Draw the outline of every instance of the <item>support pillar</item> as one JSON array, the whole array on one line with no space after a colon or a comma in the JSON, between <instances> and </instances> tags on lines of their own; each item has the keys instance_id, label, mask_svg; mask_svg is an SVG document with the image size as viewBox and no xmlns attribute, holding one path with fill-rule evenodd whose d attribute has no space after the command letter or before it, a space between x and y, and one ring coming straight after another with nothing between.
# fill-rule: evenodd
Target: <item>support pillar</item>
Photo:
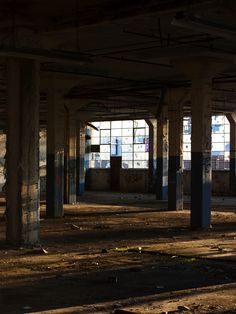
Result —
<instances>
[{"instance_id":1,"label":"support pillar","mask_svg":"<svg viewBox=\"0 0 236 314\"><path fill-rule=\"evenodd\" d=\"M148 124L149 128L149 153L148 170L149 174L148 191L152 193L154 193L155 189L156 168L157 150L157 120L155 119L147 119L146 122Z\"/></svg>"},{"instance_id":2,"label":"support pillar","mask_svg":"<svg viewBox=\"0 0 236 314\"><path fill-rule=\"evenodd\" d=\"M8 118L7 133L7 154L6 167L7 171L6 178L6 215L7 219L6 226L7 227L6 234L7 242L14 245L18 245L30 246L39 243L39 89L40 83L39 81L40 73L38 61L9 58L7 62L8 93L7 114Z\"/></svg>"},{"instance_id":3,"label":"support pillar","mask_svg":"<svg viewBox=\"0 0 236 314\"><path fill-rule=\"evenodd\" d=\"M76 199L77 171L76 166L77 160L76 162L77 156L77 128L76 111L71 109L69 110L68 111L68 116L67 137L67 154L66 159L67 163L66 180L67 186L65 196L65 200L67 204L74 204L76 203Z\"/></svg>"},{"instance_id":4,"label":"support pillar","mask_svg":"<svg viewBox=\"0 0 236 314\"><path fill-rule=\"evenodd\" d=\"M167 118L168 114L167 105L163 105L163 109L159 119L157 121L157 158L156 191L156 196L157 200L167 200L168 198L168 120Z\"/></svg>"},{"instance_id":5,"label":"support pillar","mask_svg":"<svg viewBox=\"0 0 236 314\"><path fill-rule=\"evenodd\" d=\"M234 113L230 114L228 114L226 115L228 120L230 124L230 163L229 178L229 182L230 194L232 195L236 195L236 114Z\"/></svg>"},{"instance_id":6,"label":"support pillar","mask_svg":"<svg viewBox=\"0 0 236 314\"><path fill-rule=\"evenodd\" d=\"M181 97L182 95L181 91L180 94L176 91L171 90L169 93L168 107L169 129L169 159L168 182L168 210L183 210L183 110L182 101Z\"/></svg>"},{"instance_id":7,"label":"support pillar","mask_svg":"<svg viewBox=\"0 0 236 314\"><path fill-rule=\"evenodd\" d=\"M191 152L191 228L206 228L210 227L211 221L211 192L212 178L211 155L211 115L212 111L211 90L211 78L194 78L192 81L191 95L192 109L192 132L191 139L192 137Z\"/></svg>"},{"instance_id":8,"label":"support pillar","mask_svg":"<svg viewBox=\"0 0 236 314\"><path fill-rule=\"evenodd\" d=\"M77 201L79 196L83 195L85 188L85 123L81 121L78 124L77 133L78 131L77 138L77 185L77 190L76 188L77 194Z\"/></svg>"},{"instance_id":9,"label":"support pillar","mask_svg":"<svg viewBox=\"0 0 236 314\"><path fill-rule=\"evenodd\" d=\"M212 84L212 79L216 74L221 72L227 65L229 61L217 58L201 56L203 57L197 57L187 58L184 60L176 60L174 63L181 73L185 73L192 82L191 93L192 128L191 138L192 140L191 147L191 225L192 229L207 228L211 227L211 186L212 182L211 165L211 134Z\"/></svg>"},{"instance_id":10,"label":"support pillar","mask_svg":"<svg viewBox=\"0 0 236 314\"><path fill-rule=\"evenodd\" d=\"M46 199L46 213L47 217L51 218L56 217L62 217L64 214L63 206L64 174L64 94L56 88L54 80L52 79L52 85L47 94L48 98L47 117L47 172Z\"/></svg>"}]
</instances>

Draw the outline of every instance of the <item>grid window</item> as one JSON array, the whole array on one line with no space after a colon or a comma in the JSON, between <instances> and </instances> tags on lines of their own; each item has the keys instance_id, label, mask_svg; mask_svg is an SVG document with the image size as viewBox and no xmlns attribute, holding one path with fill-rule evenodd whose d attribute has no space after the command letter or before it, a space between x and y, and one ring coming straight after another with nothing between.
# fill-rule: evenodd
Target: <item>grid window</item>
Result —
<instances>
[{"instance_id":1,"label":"grid window","mask_svg":"<svg viewBox=\"0 0 236 314\"><path fill-rule=\"evenodd\" d=\"M94 122L91 123L99 130L91 129L91 145L99 145L99 153L91 153L90 158L90 168L106 168L110 167L110 156L122 156L122 168L148 168L148 161L149 155L148 151L149 147L149 128L145 121L146 120L127 120L123 121L116 121Z\"/></svg>"},{"instance_id":2,"label":"grid window","mask_svg":"<svg viewBox=\"0 0 236 314\"><path fill-rule=\"evenodd\" d=\"M230 125L226 117L222 115L220 116L212 116L212 148L211 152L212 158L212 170L224 170L229 169L229 163L230 155L229 157L230 149ZM191 118L187 117L189 118L184 118L183 125L183 151L184 169L191 169Z\"/></svg>"}]
</instances>

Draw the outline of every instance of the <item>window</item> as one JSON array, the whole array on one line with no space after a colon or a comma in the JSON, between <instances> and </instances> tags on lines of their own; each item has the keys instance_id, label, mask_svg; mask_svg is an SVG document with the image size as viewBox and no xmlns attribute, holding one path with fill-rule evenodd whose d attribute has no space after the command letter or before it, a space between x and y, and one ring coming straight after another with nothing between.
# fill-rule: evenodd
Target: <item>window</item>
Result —
<instances>
[{"instance_id":1,"label":"window","mask_svg":"<svg viewBox=\"0 0 236 314\"><path fill-rule=\"evenodd\" d=\"M226 116L221 115L219 116L212 116L212 153L211 151L212 158L212 170L225 170L229 169L230 149L230 125L226 117ZM183 151L184 169L190 169L191 167L191 117L185 117L183 123Z\"/></svg>"},{"instance_id":2,"label":"window","mask_svg":"<svg viewBox=\"0 0 236 314\"><path fill-rule=\"evenodd\" d=\"M149 128L145 121L146 120L127 120L123 121L90 122L99 130L91 129L91 145L100 145L99 152L92 152L90 155L90 168L110 168L110 156L122 156L122 168L148 168L149 148Z\"/></svg>"}]
</instances>

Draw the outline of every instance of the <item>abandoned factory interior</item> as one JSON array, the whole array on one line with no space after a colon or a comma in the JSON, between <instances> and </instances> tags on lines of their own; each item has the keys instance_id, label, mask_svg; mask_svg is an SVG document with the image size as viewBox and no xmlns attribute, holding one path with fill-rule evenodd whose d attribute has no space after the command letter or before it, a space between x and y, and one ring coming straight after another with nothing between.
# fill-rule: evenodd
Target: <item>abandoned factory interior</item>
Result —
<instances>
[{"instance_id":1,"label":"abandoned factory interior","mask_svg":"<svg viewBox=\"0 0 236 314\"><path fill-rule=\"evenodd\" d=\"M236 0L0 0L0 313L63 314L162 314L225 314L236 313Z\"/></svg>"}]
</instances>

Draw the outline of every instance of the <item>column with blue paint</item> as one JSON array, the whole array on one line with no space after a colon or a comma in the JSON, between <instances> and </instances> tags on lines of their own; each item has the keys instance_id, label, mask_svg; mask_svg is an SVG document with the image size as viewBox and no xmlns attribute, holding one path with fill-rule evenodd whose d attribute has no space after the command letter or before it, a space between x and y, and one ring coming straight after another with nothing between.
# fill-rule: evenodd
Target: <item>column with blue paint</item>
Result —
<instances>
[{"instance_id":1,"label":"column with blue paint","mask_svg":"<svg viewBox=\"0 0 236 314\"><path fill-rule=\"evenodd\" d=\"M167 200L168 198L168 151L169 147L168 140L168 111L167 104L164 104L162 111L160 115L159 119L157 119L157 154L156 165L157 163L156 180L156 198L159 200Z\"/></svg>"},{"instance_id":2,"label":"column with blue paint","mask_svg":"<svg viewBox=\"0 0 236 314\"><path fill-rule=\"evenodd\" d=\"M182 95L182 91L170 90L168 96L168 108L169 130L169 155L168 166L169 164L168 173L168 209L177 211L183 209L183 114Z\"/></svg>"},{"instance_id":3,"label":"column with blue paint","mask_svg":"<svg viewBox=\"0 0 236 314\"><path fill-rule=\"evenodd\" d=\"M68 128L67 153L68 154L67 159L68 170L67 173L67 180L68 188L67 203L70 204L75 204L77 200L76 194L77 180L77 126L77 116L76 118L77 112L73 108L69 108L68 117Z\"/></svg>"},{"instance_id":4,"label":"column with blue paint","mask_svg":"<svg viewBox=\"0 0 236 314\"><path fill-rule=\"evenodd\" d=\"M50 87L47 92L47 163L46 167L47 171L46 182L46 215L51 218L58 217L62 217L64 214L63 206L64 196L64 141L65 137L64 132L64 95L61 91L57 90L56 83L52 78Z\"/></svg>"},{"instance_id":5,"label":"column with blue paint","mask_svg":"<svg viewBox=\"0 0 236 314\"><path fill-rule=\"evenodd\" d=\"M6 159L6 239L8 243L17 246L30 246L40 243L39 235L40 231L39 220L40 201L39 184L39 117L40 75L40 66L38 62L33 60L26 60L14 58L8 58L7 63L7 128Z\"/></svg>"},{"instance_id":6,"label":"column with blue paint","mask_svg":"<svg viewBox=\"0 0 236 314\"><path fill-rule=\"evenodd\" d=\"M212 78L223 70L228 65L226 60L214 57L199 56L197 57L191 57L183 59L179 59L174 61L175 66L180 72L185 74L193 82L190 90L191 104L192 129L191 140L191 228L195 229L208 228L211 226L211 187L212 183L211 162L211 125L212 103Z\"/></svg>"},{"instance_id":7,"label":"column with blue paint","mask_svg":"<svg viewBox=\"0 0 236 314\"><path fill-rule=\"evenodd\" d=\"M86 132L85 123L81 121L78 123L77 132L77 163L76 161L77 167L77 190L76 188L77 196L77 201L79 197L79 196L83 195L85 188L85 161L86 163L85 156L85 130Z\"/></svg>"},{"instance_id":8,"label":"column with blue paint","mask_svg":"<svg viewBox=\"0 0 236 314\"><path fill-rule=\"evenodd\" d=\"M157 151L156 147L157 137L156 135L157 131L157 120L155 119L147 119L146 122L148 124L149 128L149 136L148 149L149 153L148 170L148 178L149 176L148 184L148 188L149 192L154 193L156 188L155 189L156 183L155 185L156 177L156 157Z\"/></svg>"},{"instance_id":9,"label":"column with blue paint","mask_svg":"<svg viewBox=\"0 0 236 314\"><path fill-rule=\"evenodd\" d=\"M211 193L212 179L211 156L211 114L212 110L211 89L211 77L201 78L196 77L192 79L191 96L191 100L192 106L191 111L192 115L191 154L191 228L206 228L210 227L211 221Z\"/></svg>"}]
</instances>

